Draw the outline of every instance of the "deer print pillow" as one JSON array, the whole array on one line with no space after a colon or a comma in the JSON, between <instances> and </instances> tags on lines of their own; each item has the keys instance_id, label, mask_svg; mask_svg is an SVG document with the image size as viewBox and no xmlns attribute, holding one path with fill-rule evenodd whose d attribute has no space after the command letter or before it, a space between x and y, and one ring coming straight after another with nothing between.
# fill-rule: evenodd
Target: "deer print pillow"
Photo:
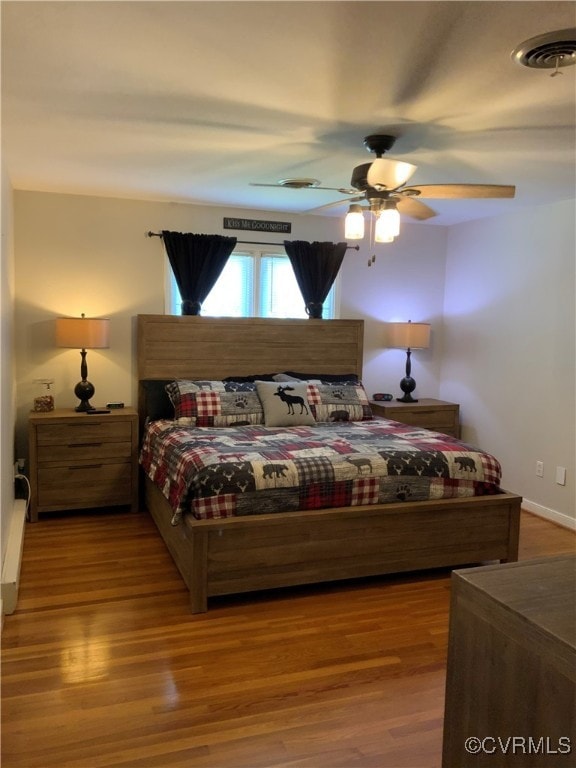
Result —
<instances>
[{"instance_id":1,"label":"deer print pillow","mask_svg":"<svg viewBox=\"0 0 576 768\"><path fill-rule=\"evenodd\" d=\"M307 383L289 382L260 382L256 382L257 392L263 407L265 425L274 427L312 425L316 424L308 399L308 387Z\"/></svg>"}]
</instances>

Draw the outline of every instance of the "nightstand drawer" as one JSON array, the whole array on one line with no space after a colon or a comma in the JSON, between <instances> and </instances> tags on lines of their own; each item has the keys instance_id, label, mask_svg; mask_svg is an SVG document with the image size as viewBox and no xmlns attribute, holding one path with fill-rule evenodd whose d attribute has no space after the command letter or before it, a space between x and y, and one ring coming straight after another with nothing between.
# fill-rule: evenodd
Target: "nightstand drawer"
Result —
<instances>
[{"instance_id":1,"label":"nightstand drawer","mask_svg":"<svg viewBox=\"0 0 576 768\"><path fill-rule=\"evenodd\" d=\"M407 425L439 432L458 438L460 433L459 420L459 405L445 401L436 400L431 398L425 398L413 403L406 403L399 401L377 402L371 401L370 404L374 415L400 422Z\"/></svg>"},{"instance_id":2,"label":"nightstand drawer","mask_svg":"<svg viewBox=\"0 0 576 768\"><path fill-rule=\"evenodd\" d=\"M62 508L130 504L132 499L132 477L130 460L122 461L82 463L73 463L63 466L42 467L38 471L38 503L40 507Z\"/></svg>"},{"instance_id":3,"label":"nightstand drawer","mask_svg":"<svg viewBox=\"0 0 576 768\"><path fill-rule=\"evenodd\" d=\"M72 464L101 459L130 459L132 452L132 444L128 442L108 442L95 440L91 442L87 441L75 444L58 445L39 445L37 453L37 461L43 465L61 465L65 463Z\"/></svg>"},{"instance_id":4,"label":"nightstand drawer","mask_svg":"<svg viewBox=\"0 0 576 768\"><path fill-rule=\"evenodd\" d=\"M400 412L395 413L393 418L405 424L417 426L428 429L436 430L442 427L454 427L455 421L455 413L453 409L447 410L438 410L422 408L417 411L412 411L404 409Z\"/></svg>"},{"instance_id":5,"label":"nightstand drawer","mask_svg":"<svg viewBox=\"0 0 576 768\"><path fill-rule=\"evenodd\" d=\"M99 421L91 422L78 422L54 424L40 424L37 428L37 446L44 446L60 445L65 446L75 446L100 442L131 442L132 428L130 421ZM92 419L87 415L86 419Z\"/></svg>"}]
</instances>

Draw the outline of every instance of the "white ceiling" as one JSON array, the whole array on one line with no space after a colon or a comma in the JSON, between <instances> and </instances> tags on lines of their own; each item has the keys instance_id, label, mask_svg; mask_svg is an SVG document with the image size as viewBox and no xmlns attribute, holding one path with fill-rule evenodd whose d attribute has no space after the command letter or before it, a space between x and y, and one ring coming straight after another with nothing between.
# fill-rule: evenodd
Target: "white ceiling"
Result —
<instances>
[{"instance_id":1,"label":"white ceiling","mask_svg":"<svg viewBox=\"0 0 576 768\"><path fill-rule=\"evenodd\" d=\"M272 182L287 177L314 177L331 187L349 186L352 168L373 158L363 147L363 137L379 131L399 137L389 157L405 159L419 166L411 183L488 183L517 185L516 200L426 200L440 215L430 221L444 225L575 197L575 66L562 68L562 76L550 77L551 71L525 68L512 61L510 52L528 37L576 26L575 2L440 2L394 1L188 2L2 2L2 102L3 158L14 188L196 203L298 213L345 197L334 191L254 188L248 182ZM346 204L323 214L341 216Z\"/></svg>"}]
</instances>

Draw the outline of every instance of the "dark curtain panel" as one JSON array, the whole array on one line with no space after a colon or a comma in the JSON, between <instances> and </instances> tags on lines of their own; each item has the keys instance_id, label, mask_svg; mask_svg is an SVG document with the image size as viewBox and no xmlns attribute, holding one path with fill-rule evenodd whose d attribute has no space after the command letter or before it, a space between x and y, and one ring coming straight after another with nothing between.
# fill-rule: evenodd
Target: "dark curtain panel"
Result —
<instances>
[{"instance_id":1,"label":"dark curtain panel","mask_svg":"<svg viewBox=\"0 0 576 768\"><path fill-rule=\"evenodd\" d=\"M290 260L301 292L305 303L306 311L310 318L322 318L323 304L338 273L347 248L347 242L336 243L326 242L284 241L286 252Z\"/></svg>"},{"instance_id":2,"label":"dark curtain panel","mask_svg":"<svg viewBox=\"0 0 576 768\"><path fill-rule=\"evenodd\" d=\"M237 242L236 237L162 231L163 242L182 298L182 315L199 315L202 303L208 295L216 282Z\"/></svg>"}]
</instances>

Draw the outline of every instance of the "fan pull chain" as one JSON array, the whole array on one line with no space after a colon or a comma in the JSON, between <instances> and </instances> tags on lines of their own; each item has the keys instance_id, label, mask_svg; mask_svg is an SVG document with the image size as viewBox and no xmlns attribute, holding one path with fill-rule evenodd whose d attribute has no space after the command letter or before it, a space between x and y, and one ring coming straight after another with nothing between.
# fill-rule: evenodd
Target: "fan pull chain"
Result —
<instances>
[{"instance_id":1,"label":"fan pull chain","mask_svg":"<svg viewBox=\"0 0 576 768\"><path fill-rule=\"evenodd\" d=\"M554 77L558 75L562 75L563 73L564 72L559 71L560 62L563 58L562 54L555 57L555 71L549 75L551 76L549 77Z\"/></svg>"},{"instance_id":2,"label":"fan pull chain","mask_svg":"<svg viewBox=\"0 0 576 768\"><path fill-rule=\"evenodd\" d=\"M370 250L374 250L374 231L372 218L372 214L370 211ZM376 259L374 251L372 256L373 257L369 257L368 262L368 267L372 266Z\"/></svg>"}]
</instances>

